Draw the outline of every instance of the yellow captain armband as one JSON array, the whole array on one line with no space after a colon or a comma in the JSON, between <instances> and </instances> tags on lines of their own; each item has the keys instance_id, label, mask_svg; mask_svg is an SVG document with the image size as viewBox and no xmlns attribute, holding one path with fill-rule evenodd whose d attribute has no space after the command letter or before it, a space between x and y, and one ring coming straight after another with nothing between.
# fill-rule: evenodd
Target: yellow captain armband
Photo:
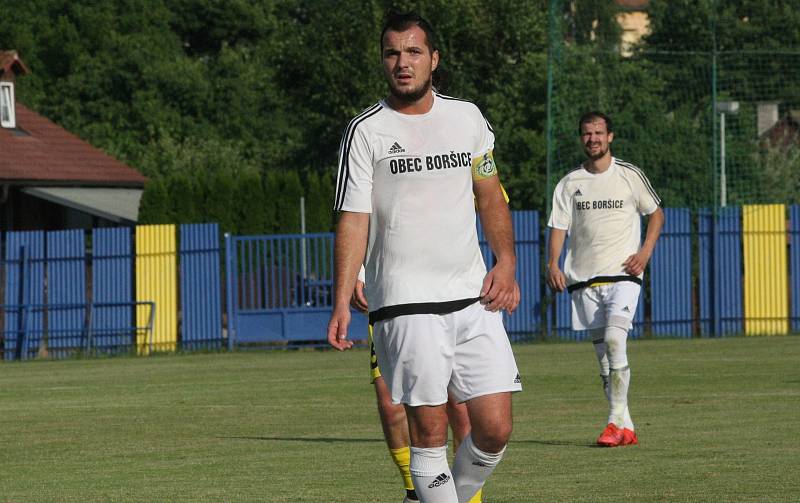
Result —
<instances>
[{"instance_id":1,"label":"yellow captain armband","mask_svg":"<svg viewBox=\"0 0 800 503\"><path fill-rule=\"evenodd\" d=\"M498 175L497 170L493 156L493 151L490 150L481 156L473 159L472 162L472 173L473 181L477 181L489 178Z\"/></svg>"}]
</instances>

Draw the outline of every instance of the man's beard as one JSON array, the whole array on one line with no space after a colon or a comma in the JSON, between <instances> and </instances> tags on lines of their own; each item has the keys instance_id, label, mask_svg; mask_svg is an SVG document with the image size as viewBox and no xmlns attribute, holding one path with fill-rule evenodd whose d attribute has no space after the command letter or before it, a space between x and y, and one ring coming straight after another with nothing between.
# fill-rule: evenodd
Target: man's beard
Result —
<instances>
[{"instance_id":1,"label":"man's beard","mask_svg":"<svg viewBox=\"0 0 800 503\"><path fill-rule=\"evenodd\" d=\"M419 88L406 91L401 91L396 88L390 83L389 85L392 96L399 101L405 103L415 103L425 96L431 88L432 82L432 76L429 77Z\"/></svg>"},{"instance_id":2,"label":"man's beard","mask_svg":"<svg viewBox=\"0 0 800 503\"><path fill-rule=\"evenodd\" d=\"M605 156L608 151L608 147L604 150L601 149L601 150L597 152L599 153L593 154L588 146L584 148L586 156L590 159L595 160L601 159L604 155Z\"/></svg>"}]
</instances>

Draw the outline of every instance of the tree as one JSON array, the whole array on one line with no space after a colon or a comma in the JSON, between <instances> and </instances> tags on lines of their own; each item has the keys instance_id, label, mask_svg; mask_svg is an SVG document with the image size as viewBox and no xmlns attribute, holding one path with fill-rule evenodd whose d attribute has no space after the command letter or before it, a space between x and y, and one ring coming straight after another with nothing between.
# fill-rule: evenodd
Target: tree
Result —
<instances>
[{"instance_id":1,"label":"tree","mask_svg":"<svg viewBox=\"0 0 800 503\"><path fill-rule=\"evenodd\" d=\"M166 186L162 179L156 178L147 182L141 198L138 218L140 223L145 224L156 224L169 223L169 198Z\"/></svg>"},{"instance_id":2,"label":"tree","mask_svg":"<svg viewBox=\"0 0 800 503\"><path fill-rule=\"evenodd\" d=\"M333 230L333 211L334 189L331 176L326 173L318 174L314 172L310 172L307 176L306 186L306 204L307 230L310 232L329 232Z\"/></svg>"},{"instance_id":3,"label":"tree","mask_svg":"<svg viewBox=\"0 0 800 503\"><path fill-rule=\"evenodd\" d=\"M203 177L203 198L205 202L203 216L205 221L218 223L222 232L227 233L237 234L239 230L237 224L237 212L234 205L235 183L231 173L220 170L211 173Z\"/></svg>"},{"instance_id":4,"label":"tree","mask_svg":"<svg viewBox=\"0 0 800 503\"><path fill-rule=\"evenodd\" d=\"M236 194L235 201L238 221L237 232L245 235L262 234L267 232L268 227L266 201L261 177L257 170L249 169L242 172L236 179Z\"/></svg>"},{"instance_id":5,"label":"tree","mask_svg":"<svg viewBox=\"0 0 800 503\"><path fill-rule=\"evenodd\" d=\"M166 178L169 197L169 221L176 224L193 223L198 223L202 221L202 213L200 208L201 200L198 193L197 182L190 177L187 172L175 172Z\"/></svg>"},{"instance_id":6,"label":"tree","mask_svg":"<svg viewBox=\"0 0 800 503\"><path fill-rule=\"evenodd\" d=\"M301 184L300 177L296 171L286 171L284 172L278 172L279 190L276 199L276 212L279 217L277 223L278 225L277 232L282 233L298 233L301 231L300 224L300 199L303 195L303 188Z\"/></svg>"}]
</instances>

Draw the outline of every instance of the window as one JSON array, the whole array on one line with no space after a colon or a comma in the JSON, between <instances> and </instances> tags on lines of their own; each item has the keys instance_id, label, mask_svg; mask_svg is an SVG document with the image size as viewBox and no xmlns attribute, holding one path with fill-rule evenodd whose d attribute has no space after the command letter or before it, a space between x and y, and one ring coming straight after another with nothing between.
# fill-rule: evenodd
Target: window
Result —
<instances>
[{"instance_id":1,"label":"window","mask_svg":"<svg viewBox=\"0 0 800 503\"><path fill-rule=\"evenodd\" d=\"M9 82L0 82L0 126L7 128L16 128L14 101L14 90L13 83Z\"/></svg>"}]
</instances>

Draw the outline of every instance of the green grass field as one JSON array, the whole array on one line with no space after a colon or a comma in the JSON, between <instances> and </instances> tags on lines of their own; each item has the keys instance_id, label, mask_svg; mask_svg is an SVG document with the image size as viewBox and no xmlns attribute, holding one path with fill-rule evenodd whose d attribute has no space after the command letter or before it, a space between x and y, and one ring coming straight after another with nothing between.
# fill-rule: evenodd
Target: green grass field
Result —
<instances>
[{"instance_id":1,"label":"green grass field","mask_svg":"<svg viewBox=\"0 0 800 503\"><path fill-rule=\"evenodd\" d=\"M1 364L0 400L0 502L82 502L105 501L156 502L401 502L403 493L397 473L386 452L367 375L367 351L355 350L342 354L326 351L303 350ZM485 502L664 501L798 501L800 495L800 337L633 341L628 345L632 369L631 410L640 438L639 446L613 449L594 448L593 441L604 425L607 412L590 343L546 343L514 346L526 390L515 396L515 429L507 454L485 489Z\"/></svg>"}]
</instances>

